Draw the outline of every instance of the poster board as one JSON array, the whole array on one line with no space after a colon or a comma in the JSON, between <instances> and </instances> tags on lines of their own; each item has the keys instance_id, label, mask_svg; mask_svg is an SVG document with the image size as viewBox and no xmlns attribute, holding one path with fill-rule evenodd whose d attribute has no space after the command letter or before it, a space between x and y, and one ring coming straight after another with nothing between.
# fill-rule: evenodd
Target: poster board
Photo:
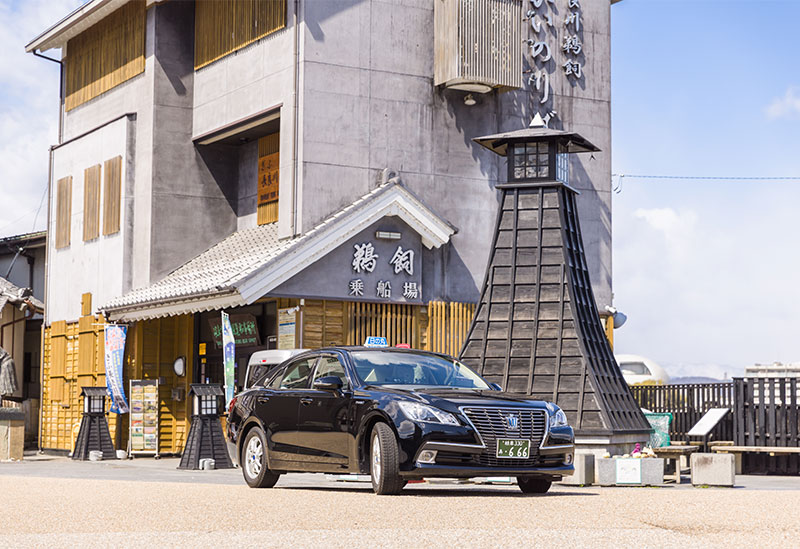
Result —
<instances>
[{"instance_id":1,"label":"poster board","mask_svg":"<svg viewBox=\"0 0 800 549\"><path fill-rule=\"evenodd\" d=\"M159 388L157 380L130 380L130 454L151 455L158 455L158 432Z\"/></svg>"},{"instance_id":2,"label":"poster board","mask_svg":"<svg viewBox=\"0 0 800 549\"><path fill-rule=\"evenodd\" d=\"M296 328L296 322L297 308L278 309L278 349L292 349L296 348L295 340Z\"/></svg>"}]
</instances>

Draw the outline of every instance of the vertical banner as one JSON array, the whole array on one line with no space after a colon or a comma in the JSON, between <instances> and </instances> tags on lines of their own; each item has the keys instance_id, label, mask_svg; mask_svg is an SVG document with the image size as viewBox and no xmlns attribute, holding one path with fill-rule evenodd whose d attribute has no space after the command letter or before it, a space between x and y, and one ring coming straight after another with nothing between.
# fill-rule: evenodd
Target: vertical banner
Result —
<instances>
[{"instance_id":1,"label":"vertical banner","mask_svg":"<svg viewBox=\"0 0 800 549\"><path fill-rule=\"evenodd\" d=\"M234 375L235 353L235 341L230 321L229 315L223 311L221 314L222 336L224 363L224 373L226 400L226 409L233 397L234 393Z\"/></svg>"},{"instance_id":2,"label":"vertical banner","mask_svg":"<svg viewBox=\"0 0 800 549\"><path fill-rule=\"evenodd\" d=\"M127 327L115 325L107 325L104 330L105 358L104 356L107 389L112 401L111 408L111 412L119 414L124 414L129 412L129 408L125 398L123 379L123 364Z\"/></svg>"}]
</instances>

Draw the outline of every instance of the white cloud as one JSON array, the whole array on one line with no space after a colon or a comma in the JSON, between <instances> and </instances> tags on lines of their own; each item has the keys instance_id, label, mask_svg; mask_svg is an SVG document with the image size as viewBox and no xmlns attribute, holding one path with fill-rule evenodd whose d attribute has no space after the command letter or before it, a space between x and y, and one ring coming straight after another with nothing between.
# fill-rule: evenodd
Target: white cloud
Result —
<instances>
[{"instance_id":1,"label":"white cloud","mask_svg":"<svg viewBox=\"0 0 800 549\"><path fill-rule=\"evenodd\" d=\"M740 376L745 366L756 363L789 362L800 359L800 341L795 333L800 322L800 287L795 280L800 267L800 256L792 252L794 243L800 240L800 226L795 222L794 206L800 199L800 187L779 184L737 185L722 183L671 185L670 192L653 197L654 190L643 183L636 188L629 185L614 201L614 283L615 305L629 316L627 324L615 333L615 352L644 355L661 364L671 376L696 375L719 377L724 373Z\"/></svg>"},{"instance_id":2,"label":"white cloud","mask_svg":"<svg viewBox=\"0 0 800 549\"><path fill-rule=\"evenodd\" d=\"M787 89L783 97L775 98L765 109L767 116L771 119L775 119L788 118L794 116L800 115L800 88L794 86Z\"/></svg>"},{"instance_id":3,"label":"white cloud","mask_svg":"<svg viewBox=\"0 0 800 549\"><path fill-rule=\"evenodd\" d=\"M59 66L25 52L24 47L34 37L82 3L80 0L25 0L18 2L0 1L0 97L0 164L3 168L3 176L0 180L0 195L2 202L0 209L0 236L25 232L44 228L46 219L46 201L34 228L34 218L47 184L49 155L48 147L57 141L59 89ZM47 54L53 57L59 56L56 50Z\"/></svg>"}]
</instances>

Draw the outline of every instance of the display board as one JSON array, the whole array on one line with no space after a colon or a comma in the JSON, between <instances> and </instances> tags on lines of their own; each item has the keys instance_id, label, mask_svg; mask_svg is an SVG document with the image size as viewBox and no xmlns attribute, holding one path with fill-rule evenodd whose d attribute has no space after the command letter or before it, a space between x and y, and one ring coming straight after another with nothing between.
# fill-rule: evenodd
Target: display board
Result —
<instances>
[{"instance_id":1,"label":"display board","mask_svg":"<svg viewBox=\"0 0 800 549\"><path fill-rule=\"evenodd\" d=\"M158 455L158 423L159 389L157 380L130 380L130 454L149 454Z\"/></svg>"},{"instance_id":2,"label":"display board","mask_svg":"<svg viewBox=\"0 0 800 549\"><path fill-rule=\"evenodd\" d=\"M296 346L295 342L296 322L296 314L297 308L278 309L278 349L294 349Z\"/></svg>"}]
</instances>

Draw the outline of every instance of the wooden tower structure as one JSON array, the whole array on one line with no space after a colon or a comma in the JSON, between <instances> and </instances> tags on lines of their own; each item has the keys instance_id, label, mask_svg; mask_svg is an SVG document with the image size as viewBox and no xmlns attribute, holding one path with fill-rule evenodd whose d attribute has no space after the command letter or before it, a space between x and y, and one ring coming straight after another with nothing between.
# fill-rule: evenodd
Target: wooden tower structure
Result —
<instances>
[{"instance_id":1,"label":"wooden tower structure","mask_svg":"<svg viewBox=\"0 0 800 549\"><path fill-rule=\"evenodd\" d=\"M496 185L502 192L495 233L481 296L474 319L460 355L462 361L507 391L529 395L542 400L554 402L563 409L576 432L577 442L582 437L602 438L606 444L623 444L647 439L650 427L625 382L607 341L590 284L575 200L577 193L569 184L569 154L600 150L578 134L547 128L538 116L528 129L477 138L476 142L509 159L507 182Z\"/></svg>"}]
</instances>

